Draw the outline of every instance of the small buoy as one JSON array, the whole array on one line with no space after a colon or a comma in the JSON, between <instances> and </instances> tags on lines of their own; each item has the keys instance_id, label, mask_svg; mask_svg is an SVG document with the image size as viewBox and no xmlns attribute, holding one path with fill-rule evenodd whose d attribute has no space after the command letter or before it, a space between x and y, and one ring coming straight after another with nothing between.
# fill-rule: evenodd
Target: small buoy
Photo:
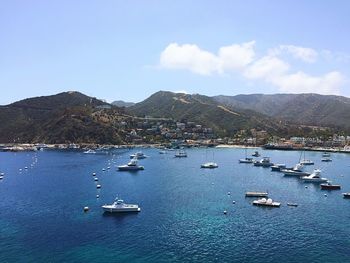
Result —
<instances>
[{"instance_id":1,"label":"small buoy","mask_svg":"<svg viewBox=\"0 0 350 263\"><path fill-rule=\"evenodd\" d=\"M94 181L98 181L98 178L96 177L95 176Z\"/></svg>"},{"instance_id":2,"label":"small buoy","mask_svg":"<svg viewBox=\"0 0 350 263\"><path fill-rule=\"evenodd\" d=\"M214 185L214 183L211 184Z\"/></svg>"},{"instance_id":3,"label":"small buoy","mask_svg":"<svg viewBox=\"0 0 350 263\"><path fill-rule=\"evenodd\" d=\"M105 171L105 168L102 168L102 171Z\"/></svg>"},{"instance_id":4,"label":"small buoy","mask_svg":"<svg viewBox=\"0 0 350 263\"><path fill-rule=\"evenodd\" d=\"M99 195L96 195L96 198L99 198Z\"/></svg>"},{"instance_id":5,"label":"small buoy","mask_svg":"<svg viewBox=\"0 0 350 263\"><path fill-rule=\"evenodd\" d=\"M4 179L3 178L3 176L0 176L0 180Z\"/></svg>"},{"instance_id":6,"label":"small buoy","mask_svg":"<svg viewBox=\"0 0 350 263\"><path fill-rule=\"evenodd\" d=\"M232 193L229 192L226 194L230 195Z\"/></svg>"},{"instance_id":7,"label":"small buoy","mask_svg":"<svg viewBox=\"0 0 350 263\"><path fill-rule=\"evenodd\" d=\"M227 212L225 209L223 212L226 216Z\"/></svg>"},{"instance_id":8,"label":"small buoy","mask_svg":"<svg viewBox=\"0 0 350 263\"><path fill-rule=\"evenodd\" d=\"M308 188L308 186L305 186L305 188Z\"/></svg>"},{"instance_id":9,"label":"small buoy","mask_svg":"<svg viewBox=\"0 0 350 263\"><path fill-rule=\"evenodd\" d=\"M233 201L231 202L234 204L237 202Z\"/></svg>"},{"instance_id":10,"label":"small buoy","mask_svg":"<svg viewBox=\"0 0 350 263\"><path fill-rule=\"evenodd\" d=\"M327 197L327 194L324 194L325 197Z\"/></svg>"},{"instance_id":11,"label":"small buoy","mask_svg":"<svg viewBox=\"0 0 350 263\"><path fill-rule=\"evenodd\" d=\"M21 167L19 170L20 171L22 171Z\"/></svg>"},{"instance_id":12,"label":"small buoy","mask_svg":"<svg viewBox=\"0 0 350 263\"><path fill-rule=\"evenodd\" d=\"M95 187L100 188L101 188L101 184L100 186L99 184Z\"/></svg>"},{"instance_id":13,"label":"small buoy","mask_svg":"<svg viewBox=\"0 0 350 263\"><path fill-rule=\"evenodd\" d=\"M24 166L24 169L28 169L27 165L25 168Z\"/></svg>"},{"instance_id":14,"label":"small buoy","mask_svg":"<svg viewBox=\"0 0 350 263\"><path fill-rule=\"evenodd\" d=\"M2 172L1 174L0 172L0 176L4 176L6 174Z\"/></svg>"},{"instance_id":15,"label":"small buoy","mask_svg":"<svg viewBox=\"0 0 350 263\"><path fill-rule=\"evenodd\" d=\"M110 166L108 166L107 169L110 169Z\"/></svg>"},{"instance_id":16,"label":"small buoy","mask_svg":"<svg viewBox=\"0 0 350 263\"><path fill-rule=\"evenodd\" d=\"M88 212L89 211L89 207L85 206L83 210L85 211L83 212Z\"/></svg>"},{"instance_id":17,"label":"small buoy","mask_svg":"<svg viewBox=\"0 0 350 263\"><path fill-rule=\"evenodd\" d=\"M96 173L92 173L92 176L96 176Z\"/></svg>"}]
</instances>

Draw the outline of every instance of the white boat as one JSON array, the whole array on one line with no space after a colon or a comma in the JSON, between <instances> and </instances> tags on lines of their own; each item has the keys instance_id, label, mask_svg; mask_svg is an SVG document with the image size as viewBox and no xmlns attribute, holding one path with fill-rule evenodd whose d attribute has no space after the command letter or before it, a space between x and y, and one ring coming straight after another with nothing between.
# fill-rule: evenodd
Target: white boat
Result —
<instances>
[{"instance_id":1,"label":"white boat","mask_svg":"<svg viewBox=\"0 0 350 263\"><path fill-rule=\"evenodd\" d=\"M208 162L203 164L202 163L201 168L210 168L208 169L218 168L218 167L217 163L213 162Z\"/></svg>"},{"instance_id":2,"label":"white boat","mask_svg":"<svg viewBox=\"0 0 350 263\"><path fill-rule=\"evenodd\" d=\"M286 165L284 164L276 164L272 166L271 167L271 171L276 171L280 172L282 169L286 169Z\"/></svg>"},{"instance_id":3,"label":"white boat","mask_svg":"<svg viewBox=\"0 0 350 263\"><path fill-rule=\"evenodd\" d=\"M256 161L254 162L254 166L270 167L273 166L273 162L272 164L269 157L263 157L260 161Z\"/></svg>"},{"instance_id":4,"label":"white boat","mask_svg":"<svg viewBox=\"0 0 350 263\"><path fill-rule=\"evenodd\" d=\"M321 170L317 169L315 169L311 175L307 176L303 176L301 179L305 182L310 182L321 183L328 182L328 179L326 178L322 178L321 175Z\"/></svg>"},{"instance_id":5,"label":"white boat","mask_svg":"<svg viewBox=\"0 0 350 263\"><path fill-rule=\"evenodd\" d=\"M118 166L118 170L121 171L131 171L144 170L144 166L142 166L138 165L138 160L135 158L134 158L126 165L124 165Z\"/></svg>"},{"instance_id":6,"label":"white boat","mask_svg":"<svg viewBox=\"0 0 350 263\"><path fill-rule=\"evenodd\" d=\"M303 159L303 161L302 159L300 163L303 165L314 165L314 162L308 159Z\"/></svg>"},{"instance_id":7,"label":"white boat","mask_svg":"<svg viewBox=\"0 0 350 263\"><path fill-rule=\"evenodd\" d=\"M186 157L187 157L187 152L186 154L185 150L182 149L180 150L175 153L175 157L179 158Z\"/></svg>"},{"instance_id":8,"label":"white boat","mask_svg":"<svg viewBox=\"0 0 350 263\"><path fill-rule=\"evenodd\" d=\"M311 174L309 173L304 171L304 165L303 165L299 163L295 165L294 168L290 169L284 169L280 171L283 172L285 176L307 176Z\"/></svg>"},{"instance_id":9,"label":"white boat","mask_svg":"<svg viewBox=\"0 0 350 263\"><path fill-rule=\"evenodd\" d=\"M332 162L332 159L329 157L325 157L320 160L323 162Z\"/></svg>"},{"instance_id":10,"label":"white boat","mask_svg":"<svg viewBox=\"0 0 350 263\"><path fill-rule=\"evenodd\" d=\"M104 212L116 213L125 212L140 212L141 210L141 208L136 204L127 204L121 199L116 198L114 202L111 204L106 204L102 206Z\"/></svg>"},{"instance_id":11,"label":"white boat","mask_svg":"<svg viewBox=\"0 0 350 263\"><path fill-rule=\"evenodd\" d=\"M330 157L330 153L326 152L325 151L322 155L322 157Z\"/></svg>"},{"instance_id":12,"label":"white boat","mask_svg":"<svg viewBox=\"0 0 350 263\"><path fill-rule=\"evenodd\" d=\"M137 159L143 159L147 157L148 156L144 155L144 153L140 151L141 152L136 152L135 154L131 154L130 157L132 159L136 158Z\"/></svg>"},{"instance_id":13,"label":"white boat","mask_svg":"<svg viewBox=\"0 0 350 263\"><path fill-rule=\"evenodd\" d=\"M91 149L86 150L88 151L84 151L84 154L96 154L96 151L95 151Z\"/></svg>"},{"instance_id":14,"label":"white boat","mask_svg":"<svg viewBox=\"0 0 350 263\"><path fill-rule=\"evenodd\" d=\"M251 158L247 157L243 159L239 159L239 163L253 163L253 158Z\"/></svg>"},{"instance_id":15,"label":"white boat","mask_svg":"<svg viewBox=\"0 0 350 263\"><path fill-rule=\"evenodd\" d=\"M281 203L277 202L275 202L271 199L262 198L254 201L253 200L253 205L260 206L276 207L280 207Z\"/></svg>"}]
</instances>

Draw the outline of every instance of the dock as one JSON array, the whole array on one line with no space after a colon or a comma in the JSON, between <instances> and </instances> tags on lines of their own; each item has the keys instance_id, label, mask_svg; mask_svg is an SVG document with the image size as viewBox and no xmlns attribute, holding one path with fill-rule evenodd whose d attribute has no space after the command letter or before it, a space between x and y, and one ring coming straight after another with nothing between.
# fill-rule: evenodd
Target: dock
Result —
<instances>
[{"instance_id":1,"label":"dock","mask_svg":"<svg viewBox=\"0 0 350 263\"><path fill-rule=\"evenodd\" d=\"M245 195L245 197L268 197L268 193L266 192L246 192Z\"/></svg>"}]
</instances>

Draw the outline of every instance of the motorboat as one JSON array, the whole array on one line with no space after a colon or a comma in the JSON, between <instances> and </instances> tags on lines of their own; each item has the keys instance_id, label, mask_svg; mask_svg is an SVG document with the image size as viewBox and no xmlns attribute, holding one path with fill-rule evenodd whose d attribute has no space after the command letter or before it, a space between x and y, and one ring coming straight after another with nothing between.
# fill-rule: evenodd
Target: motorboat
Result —
<instances>
[{"instance_id":1,"label":"motorboat","mask_svg":"<svg viewBox=\"0 0 350 263\"><path fill-rule=\"evenodd\" d=\"M309 159L304 159L299 162L303 165L314 165L314 162Z\"/></svg>"},{"instance_id":2,"label":"motorboat","mask_svg":"<svg viewBox=\"0 0 350 263\"><path fill-rule=\"evenodd\" d=\"M138 165L138 160L135 158L134 158L126 165L124 165L118 166L118 170L121 171L131 171L144 170L144 166L142 166Z\"/></svg>"},{"instance_id":3,"label":"motorboat","mask_svg":"<svg viewBox=\"0 0 350 263\"><path fill-rule=\"evenodd\" d=\"M256 161L254 162L254 166L269 167L273 166L273 163L270 162L270 158L268 157L263 157L260 161Z\"/></svg>"},{"instance_id":4,"label":"motorboat","mask_svg":"<svg viewBox=\"0 0 350 263\"><path fill-rule=\"evenodd\" d=\"M253 151L255 152L251 155L254 157L260 157L260 155L258 151Z\"/></svg>"},{"instance_id":5,"label":"motorboat","mask_svg":"<svg viewBox=\"0 0 350 263\"><path fill-rule=\"evenodd\" d=\"M310 174L309 172L305 172L304 169L304 165L298 163L291 169L282 169L281 172L283 172L285 176L309 176Z\"/></svg>"},{"instance_id":6,"label":"motorboat","mask_svg":"<svg viewBox=\"0 0 350 263\"><path fill-rule=\"evenodd\" d=\"M137 152L135 153L130 155L131 160L132 159L136 158L137 159L143 159L147 157L148 156L144 155L144 153L140 151L141 152Z\"/></svg>"},{"instance_id":7,"label":"motorboat","mask_svg":"<svg viewBox=\"0 0 350 263\"><path fill-rule=\"evenodd\" d=\"M245 195L245 197L266 197L267 199L268 195L268 192L246 192Z\"/></svg>"},{"instance_id":8,"label":"motorboat","mask_svg":"<svg viewBox=\"0 0 350 263\"><path fill-rule=\"evenodd\" d=\"M326 152L325 151L322 155L322 157L330 157L330 153Z\"/></svg>"},{"instance_id":9,"label":"motorboat","mask_svg":"<svg viewBox=\"0 0 350 263\"><path fill-rule=\"evenodd\" d=\"M328 183L320 184L321 190L340 190L341 188L341 186L339 185L333 184L330 182L326 182Z\"/></svg>"},{"instance_id":10,"label":"motorboat","mask_svg":"<svg viewBox=\"0 0 350 263\"><path fill-rule=\"evenodd\" d=\"M343 197L347 199L350 199L350 193L343 193Z\"/></svg>"},{"instance_id":11,"label":"motorboat","mask_svg":"<svg viewBox=\"0 0 350 263\"><path fill-rule=\"evenodd\" d=\"M122 199L116 198L114 202L111 204L106 204L102 206L104 212L114 213L129 212L140 212L141 210L141 208L136 204L126 204Z\"/></svg>"},{"instance_id":12,"label":"motorboat","mask_svg":"<svg viewBox=\"0 0 350 263\"><path fill-rule=\"evenodd\" d=\"M175 157L180 158L187 157L187 154L185 150L182 149L180 150L175 153Z\"/></svg>"},{"instance_id":13,"label":"motorboat","mask_svg":"<svg viewBox=\"0 0 350 263\"><path fill-rule=\"evenodd\" d=\"M308 176L303 176L301 179L305 182L324 183L329 181L328 180L327 178L322 178L321 175L321 170L317 169L316 169Z\"/></svg>"},{"instance_id":14,"label":"motorboat","mask_svg":"<svg viewBox=\"0 0 350 263\"><path fill-rule=\"evenodd\" d=\"M202 163L201 168L210 168L208 169L218 168L218 164L214 162L208 162L203 164Z\"/></svg>"},{"instance_id":15,"label":"motorboat","mask_svg":"<svg viewBox=\"0 0 350 263\"><path fill-rule=\"evenodd\" d=\"M282 169L286 169L286 165L284 164L276 164L272 166L271 167L271 171L276 171L280 172Z\"/></svg>"},{"instance_id":16,"label":"motorboat","mask_svg":"<svg viewBox=\"0 0 350 263\"><path fill-rule=\"evenodd\" d=\"M82 152L85 154L96 154L96 151L95 151L91 149L87 149L89 150Z\"/></svg>"},{"instance_id":17,"label":"motorboat","mask_svg":"<svg viewBox=\"0 0 350 263\"><path fill-rule=\"evenodd\" d=\"M267 198L260 198L262 199L255 200L252 204L257 206L261 206L276 207L280 207L281 203L277 202L274 202L271 198L265 199Z\"/></svg>"},{"instance_id":18,"label":"motorboat","mask_svg":"<svg viewBox=\"0 0 350 263\"><path fill-rule=\"evenodd\" d=\"M323 162L332 162L332 159L329 157L325 157L320 160Z\"/></svg>"},{"instance_id":19,"label":"motorboat","mask_svg":"<svg viewBox=\"0 0 350 263\"><path fill-rule=\"evenodd\" d=\"M239 159L239 163L253 163L253 158L247 157L243 159Z\"/></svg>"}]
</instances>

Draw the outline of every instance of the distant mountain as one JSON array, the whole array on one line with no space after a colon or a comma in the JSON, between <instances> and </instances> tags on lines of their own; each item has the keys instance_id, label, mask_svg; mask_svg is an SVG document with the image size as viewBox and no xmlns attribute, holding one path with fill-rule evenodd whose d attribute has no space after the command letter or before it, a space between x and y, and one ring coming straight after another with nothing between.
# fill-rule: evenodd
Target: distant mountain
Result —
<instances>
[{"instance_id":1,"label":"distant mountain","mask_svg":"<svg viewBox=\"0 0 350 263\"><path fill-rule=\"evenodd\" d=\"M283 128L270 118L261 114L245 109L232 107L228 108L218 102L213 98L197 94L193 95L178 93L174 93L165 91L161 91L154 94L145 100L126 109L130 113L139 116L165 117L174 119L180 121L191 121L202 124L213 129L218 135L232 135L239 130L253 128L269 130L272 133L276 133Z\"/></svg>"},{"instance_id":2,"label":"distant mountain","mask_svg":"<svg viewBox=\"0 0 350 263\"><path fill-rule=\"evenodd\" d=\"M319 126L323 126L336 127L349 130L350 128L350 98L340 96L312 94L277 94L273 95L253 94L251 95L223 96L213 97L216 102L231 108L247 109L261 113L277 119L289 121L297 124L301 124Z\"/></svg>"},{"instance_id":3,"label":"distant mountain","mask_svg":"<svg viewBox=\"0 0 350 263\"><path fill-rule=\"evenodd\" d=\"M127 102L120 100L116 100L118 101L114 101L110 104L120 107L129 107L135 105L135 103L133 102Z\"/></svg>"},{"instance_id":4,"label":"distant mountain","mask_svg":"<svg viewBox=\"0 0 350 263\"><path fill-rule=\"evenodd\" d=\"M118 130L114 129L110 122L114 118L124 113L123 109L107 104L100 100L85 95L78 92L64 92L56 95L37 97L23 100L4 106L0 106L0 124L0 142L4 143L9 142L35 142L58 143L80 142L103 143L117 143L121 142Z\"/></svg>"}]
</instances>

